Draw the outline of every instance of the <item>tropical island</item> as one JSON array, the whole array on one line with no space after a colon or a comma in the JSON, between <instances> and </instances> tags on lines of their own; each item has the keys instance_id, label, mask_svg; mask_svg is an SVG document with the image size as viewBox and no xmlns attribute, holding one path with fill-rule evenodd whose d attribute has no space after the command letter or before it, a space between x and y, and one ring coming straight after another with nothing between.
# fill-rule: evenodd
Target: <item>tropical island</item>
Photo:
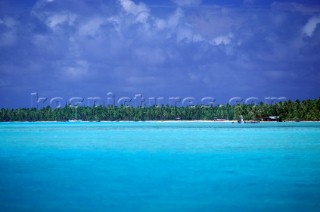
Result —
<instances>
[{"instance_id":1,"label":"tropical island","mask_svg":"<svg viewBox=\"0 0 320 212\"><path fill-rule=\"evenodd\" d=\"M250 104L251 105L242 104L230 105L230 104L214 106L215 107L201 106L180 107L167 105L161 106L142 107L110 106L82 107L76 107L68 105L62 108L53 109L48 106L40 109L34 108L28 108L8 109L2 108L0 111L0 122L23 121L67 121L71 120L94 121L143 121L186 120L237 120L242 115L244 120L259 121L263 120L268 121L272 120L277 121L320 121L320 98L312 100L294 101L290 100L273 104L266 104L262 102L258 105Z\"/></svg>"}]
</instances>

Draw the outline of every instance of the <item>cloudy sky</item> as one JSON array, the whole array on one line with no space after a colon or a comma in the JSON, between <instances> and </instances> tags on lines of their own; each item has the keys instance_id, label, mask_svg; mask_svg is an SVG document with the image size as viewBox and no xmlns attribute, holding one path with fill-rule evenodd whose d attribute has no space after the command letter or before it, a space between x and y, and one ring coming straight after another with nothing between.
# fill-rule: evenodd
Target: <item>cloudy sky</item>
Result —
<instances>
[{"instance_id":1,"label":"cloudy sky","mask_svg":"<svg viewBox=\"0 0 320 212\"><path fill-rule=\"evenodd\" d=\"M51 98L58 96L67 99L76 96L85 98L96 96L107 98L107 93L112 92L118 97L125 96L132 97L140 92L144 97L161 96L165 97L176 96L184 97L192 96L198 99L208 96L216 98L217 102L226 103L231 97L286 97L293 100L297 99L318 98L320 93L320 2L308 0L285 1L251 0L127 0L0 0L0 107L30 107L30 93L37 92L39 96Z\"/></svg>"}]
</instances>

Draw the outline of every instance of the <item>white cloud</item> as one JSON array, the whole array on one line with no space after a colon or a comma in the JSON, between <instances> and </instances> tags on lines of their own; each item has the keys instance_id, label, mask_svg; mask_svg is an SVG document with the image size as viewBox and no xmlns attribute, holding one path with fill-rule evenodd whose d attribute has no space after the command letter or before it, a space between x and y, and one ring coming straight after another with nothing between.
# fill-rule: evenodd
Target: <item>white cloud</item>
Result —
<instances>
[{"instance_id":1,"label":"white cloud","mask_svg":"<svg viewBox=\"0 0 320 212\"><path fill-rule=\"evenodd\" d=\"M121 22L119 18L115 16L110 16L112 17L107 18L107 22L111 23L116 31L119 33L120 33L121 26Z\"/></svg>"},{"instance_id":2,"label":"white cloud","mask_svg":"<svg viewBox=\"0 0 320 212\"><path fill-rule=\"evenodd\" d=\"M185 27L180 27L179 29L178 27L176 34L178 43L179 42L192 42L197 43L195 42L200 42L204 41L204 38L199 34L195 34L195 32L189 28Z\"/></svg>"},{"instance_id":3,"label":"white cloud","mask_svg":"<svg viewBox=\"0 0 320 212\"><path fill-rule=\"evenodd\" d=\"M305 15L310 15L314 14L319 13L320 9L319 5L311 4L312 5L296 3L292 2L286 2L276 1L271 4L273 9L281 11L285 11L298 12Z\"/></svg>"},{"instance_id":4,"label":"white cloud","mask_svg":"<svg viewBox=\"0 0 320 212\"><path fill-rule=\"evenodd\" d=\"M169 29L174 30L181 24L181 21L183 17L183 11L179 8L178 7L172 15L171 15L166 19L154 18L154 26L156 30L160 31Z\"/></svg>"},{"instance_id":5,"label":"white cloud","mask_svg":"<svg viewBox=\"0 0 320 212\"><path fill-rule=\"evenodd\" d=\"M102 24L103 25L105 22L106 21L101 18L93 18L82 25L80 26L79 31L80 35L93 36L97 36L95 35L99 34L99 30Z\"/></svg>"},{"instance_id":6,"label":"white cloud","mask_svg":"<svg viewBox=\"0 0 320 212\"><path fill-rule=\"evenodd\" d=\"M13 28L18 25L18 22L14 19L10 17L7 16L2 19L0 19L0 25L3 25L9 28Z\"/></svg>"},{"instance_id":7,"label":"white cloud","mask_svg":"<svg viewBox=\"0 0 320 212\"><path fill-rule=\"evenodd\" d=\"M75 21L77 16L75 14L63 13L61 14L54 14L48 17L46 21L47 26L53 30L57 30L60 26L65 24L71 26L73 25Z\"/></svg>"},{"instance_id":8,"label":"white cloud","mask_svg":"<svg viewBox=\"0 0 320 212\"><path fill-rule=\"evenodd\" d=\"M164 30L167 26L167 25L166 21L165 21L161 19L156 19L154 24L156 29L160 31Z\"/></svg>"},{"instance_id":9,"label":"white cloud","mask_svg":"<svg viewBox=\"0 0 320 212\"><path fill-rule=\"evenodd\" d=\"M0 33L0 46L10 46L15 44L17 40L17 30L18 22L13 18L7 16L2 19L0 19L0 25L4 25L6 27L4 31Z\"/></svg>"},{"instance_id":10,"label":"white cloud","mask_svg":"<svg viewBox=\"0 0 320 212\"><path fill-rule=\"evenodd\" d=\"M201 0L173 0L173 2L177 4L177 5L182 7L185 6L192 6L199 5L201 4Z\"/></svg>"},{"instance_id":11,"label":"white cloud","mask_svg":"<svg viewBox=\"0 0 320 212\"><path fill-rule=\"evenodd\" d=\"M77 79L82 78L88 74L89 70L89 65L87 61L85 60L76 60L74 65L68 65L63 68L63 70L66 76L70 79Z\"/></svg>"},{"instance_id":12,"label":"white cloud","mask_svg":"<svg viewBox=\"0 0 320 212\"><path fill-rule=\"evenodd\" d=\"M179 29L178 27L177 34L177 39L179 42L184 41L188 41L192 40L193 34L193 32L189 29L180 27Z\"/></svg>"},{"instance_id":13,"label":"white cloud","mask_svg":"<svg viewBox=\"0 0 320 212\"><path fill-rule=\"evenodd\" d=\"M181 19L183 16L183 11L179 8L177 8L177 9L173 15L169 17L168 21L167 22L168 27L172 28L176 28L179 24Z\"/></svg>"},{"instance_id":14,"label":"white cloud","mask_svg":"<svg viewBox=\"0 0 320 212\"><path fill-rule=\"evenodd\" d=\"M230 44L231 40L232 40L233 36L230 32L228 35L221 36L215 37L217 38L212 39L211 44L215 46L222 45L226 45Z\"/></svg>"},{"instance_id":15,"label":"white cloud","mask_svg":"<svg viewBox=\"0 0 320 212\"><path fill-rule=\"evenodd\" d=\"M149 48L140 48L135 50L135 54L137 58L140 62L144 64L153 66L160 65L164 63L166 59L166 56L164 52L160 49L156 48L157 49Z\"/></svg>"},{"instance_id":16,"label":"white cloud","mask_svg":"<svg viewBox=\"0 0 320 212\"><path fill-rule=\"evenodd\" d=\"M136 17L136 21L142 23L146 23L147 20L150 14L149 15L150 9L143 3L135 4L133 1L129 0L119 0L120 3L122 7L126 12L135 16Z\"/></svg>"},{"instance_id":17,"label":"white cloud","mask_svg":"<svg viewBox=\"0 0 320 212\"><path fill-rule=\"evenodd\" d=\"M310 37L312 37L312 36L318 25L319 23L320 25L320 16L318 15L319 16L315 16L311 17L303 28L302 30L304 34Z\"/></svg>"},{"instance_id":18,"label":"white cloud","mask_svg":"<svg viewBox=\"0 0 320 212\"><path fill-rule=\"evenodd\" d=\"M182 9L178 7L174 12L166 17L159 18L151 14L147 6L141 3L137 4L130 0L119 0L123 9L128 13L133 15L136 17L136 21L141 23L146 24L142 31L144 37L158 36L154 33L160 31L164 33L162 38L176 38L177 42L200 42L205 40L203 36L195 31L191 25L184 19L184 13ZM107 20L112 23L117 31L119 32L119 26L126 26L126 23L122 24L123 19L113 16Z\"/></svg>"},{"instance_id":19,"label":"white cloud","mask_svg":"<svg viewBox=\"0 0 320 212\"><path fill-rule=\"evenodd\" d=\"M195 34L193 37L193 42L200 42L204 41L204 38L199 34Z\"/></svg>"}]
</instances>

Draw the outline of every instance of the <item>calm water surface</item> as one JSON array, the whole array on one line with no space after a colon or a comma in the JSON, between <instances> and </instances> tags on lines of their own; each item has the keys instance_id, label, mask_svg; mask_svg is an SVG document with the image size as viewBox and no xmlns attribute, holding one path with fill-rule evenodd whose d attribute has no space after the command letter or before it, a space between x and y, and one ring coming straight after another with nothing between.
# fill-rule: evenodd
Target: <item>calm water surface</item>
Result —
<instances>
[{"instance_id":1,"label":"calm water surface","mask_svg":"<svg viewBox=\"0 0 320 212\"><path fill-rule=\"evenodd\" d=\"M0 123L0 211L271 211L320 211L320 123L271 123L249 124L215 123L190 123L180 122L176 123L136 122L103 122L98 123Z\"/></svg>"}]
</instances>

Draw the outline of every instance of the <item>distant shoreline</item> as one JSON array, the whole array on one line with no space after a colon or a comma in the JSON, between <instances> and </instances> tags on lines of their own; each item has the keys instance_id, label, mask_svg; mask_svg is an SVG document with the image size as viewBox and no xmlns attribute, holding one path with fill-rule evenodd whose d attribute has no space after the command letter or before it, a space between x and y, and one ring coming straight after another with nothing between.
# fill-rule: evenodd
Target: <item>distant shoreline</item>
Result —
<instances>
[{"instance_id":1,"label":"distant shoreline","mask_svg":"<svg viewBox=\"0 0 320 212\"><path fill-rule=\"evenodd\" d=\"M238 121L236 120L216 120L218 121L212 120L156 120L136 121L129 121L125 120L113 121L87 121L77 120L73 120L71 121L16 121L0 122L1 123L99 123L97 122L106 123L115 123L119 122L126 123L126 122L131 123L137 122L152 123L238 123ZM272 121L252 121L248 120L250 121L245 121L245 123L257 123L255 124L262 123L280 123L282 122ZM300 122L307 123L305 122L310 123L314 122L316 123L320 122L320 121L299 121ZM297 121L282 121L283 123L286 122L292 123Z\"/></svg>"},{"instance_id":2,"label":"distant shoreline","mask_svg":"<svg viewBox=\"0 0 320 212\"><path fill-rule=\"evenodd\" d=\"M71 107L69 104L64 107L55 109L50 107L38 108L4 109L3 107L0 111L0 121L62 121L69 121L78 122L78 120L91 121L120 121L124 120L129 121L147 121L170 122L177 122L181 121L190 122L235 122L242 119L248 122L263 121L291 121L295 122L304 121L320 121L320 98L317 99L301 101L297 100L293 102L290 100L273 104L236 104L232 105L228 104L209 107L205 107L198 105L191 107L180 107L169 105L165 105L149 107L128 107L124 106L118 107L107 106L91 107Z\"/></svg>"}]
</instances>

